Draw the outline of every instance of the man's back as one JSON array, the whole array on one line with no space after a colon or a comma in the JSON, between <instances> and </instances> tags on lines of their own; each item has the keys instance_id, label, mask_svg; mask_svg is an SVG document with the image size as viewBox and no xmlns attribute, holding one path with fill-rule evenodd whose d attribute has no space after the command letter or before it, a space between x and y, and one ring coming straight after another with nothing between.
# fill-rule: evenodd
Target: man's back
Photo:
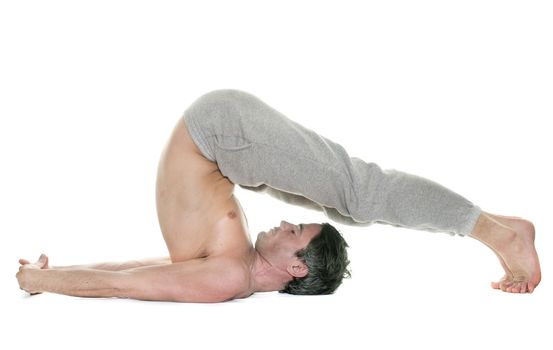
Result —
<instances>
[{"instance_id":1,"label":"man's back","mask_svg":"<svg viewBox=\"0 0 553 350\"><path fill-rule=\"evenodd\" d=\"M215 264L219 261L226 266L226 274L230 265L239 270L243 267L246 270L253 251L246 220L242 208L233 193L235 185L222 175L216 163L210 161L201 154L187 130L184 119L180 119L163 153L159 164L156 191L158 216L161 229L173 263L198 260ZM249 283L244 279L244 293L249 294Z\"/></svg>"}]
</instances>

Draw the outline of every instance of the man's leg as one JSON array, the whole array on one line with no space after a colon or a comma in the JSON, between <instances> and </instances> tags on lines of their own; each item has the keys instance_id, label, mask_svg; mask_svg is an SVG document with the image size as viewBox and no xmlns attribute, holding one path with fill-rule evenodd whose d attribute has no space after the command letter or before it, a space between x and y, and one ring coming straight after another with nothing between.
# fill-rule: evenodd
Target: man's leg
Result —
<instances>
[{"instance_id":1,"label":"man's leg","mask_svg":"<svg viewBox=\"0 0 553 350\"><path fill-rule=\"evenodd\" d=\"M252 95L238 90L217 90L200 97L185 112L186 124L195 143L208 159L216 162L222 174L244 188L263 187L260 189L286 201L302 204L310 202L309 207L319 206L331 220L349 224L368 224L379 222L410 228L464 235L470 234L482 211L465 198L436 183L424 178L394 170L383 170L378 165L350 156L342 146L293 121ZM299 201L298 197L304 197L306 201Z\"/></svg>"}]
</instances>

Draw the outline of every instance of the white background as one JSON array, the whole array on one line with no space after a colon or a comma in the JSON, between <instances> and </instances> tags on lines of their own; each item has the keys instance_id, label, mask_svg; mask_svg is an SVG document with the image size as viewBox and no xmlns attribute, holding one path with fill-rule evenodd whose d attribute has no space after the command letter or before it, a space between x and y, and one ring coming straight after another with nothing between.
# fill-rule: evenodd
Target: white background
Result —
<instances>
[{"instance_id":1,"label":"white background","mask_svg":"<svg viewBox=\"0 0 553 350\"><path fill-rule=\"evenodd\" d=\"M553 11L549 1L204 1L140 1L2 1L0 8L0 218L1 348L35 349L40 345L56 349L171 348L304 348L384 349L422 347L429 349L497 348L502 349L551 349L551 254L553 227L551 220L551 118L553 114ZM20 257L34 259L44 251L55 265L166 255L155 212L154 185L158 158L172 128L186 107L202 94L218 88L235 88L251 92L289 117L345 146L352 156L433 179L457 191L489 212L527 217L537 225L536 243L542 265L543 281L533 295L513 295L490 289L489 283L503 275L494 253L473 239L376 225L364 229L339 226L349 243L353 274L333 296L299 297L268 293L237 301L214 305L165 303L112 299L84 299L48 294L27 298L14 279ZM285 205L267 196L236 190L246 212L252 236L284 219L293 222L325 221L319 213Z\"/></svg>"}]
</instances>

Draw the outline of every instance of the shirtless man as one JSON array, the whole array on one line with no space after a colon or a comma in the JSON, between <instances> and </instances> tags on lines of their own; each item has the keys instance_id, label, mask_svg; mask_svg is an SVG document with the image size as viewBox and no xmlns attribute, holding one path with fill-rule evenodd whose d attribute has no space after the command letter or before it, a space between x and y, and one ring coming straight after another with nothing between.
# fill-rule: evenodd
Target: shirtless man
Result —
<instances>
[{"instance_id":1,"label":"shirtless man","mask_svg":"<svg viewBox=\"0 0 553 350\"><path fill-rule=\"evenodd\" d=\"M47 292L90 297L113 297L190 302L217 302L246 297L260 291L282 291L295 294L331 294L349 274L346 243L338 231L328 223L294 224L282 221L279 226L258 234L254 247L251 243L245 216L233 191L236 183L247 189L265 192L286 202L323 211L329 218L345 224L364 225L380 222L416 229L447 232L477 239L493 250L505 271L505 276L498 282L492 282L492 288L515 293L532 293L542 277L534 243L534 228L531 222L520 218L495 215L483 211L462 197L429 180L396 171L382 171L376 164L349 157L342 147L288 119L252 95L236 90L217 90L198 99L178 122L160 160L156 191L159 222L170 256L160 259L51 268L44 254L34 264L22 258L17 276L20 288L32 294Z\"/></svg>"}]
</instances>

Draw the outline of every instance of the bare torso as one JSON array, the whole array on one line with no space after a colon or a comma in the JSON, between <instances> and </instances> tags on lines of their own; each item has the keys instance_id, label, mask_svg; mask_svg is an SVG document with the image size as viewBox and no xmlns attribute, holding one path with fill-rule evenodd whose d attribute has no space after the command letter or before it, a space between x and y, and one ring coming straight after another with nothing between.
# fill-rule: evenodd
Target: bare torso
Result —
<instances>
[{"instance_id":1,"label":"bare torso","mask_svg":"<svg viewBox=\"0 0 553 350\"><path fill-rule=\"evenodd\" d=\"M232 260L247 269L253 250L245 216L239 203L233 193L235 185L222 175L217 165L204 157L191 138L183 119L179 119L167 145L162 154L158 170L156 189L157 212L162 233L169 251L172 262L180 262L198 259L209 259L213 262L218 260L225 264ZM245 285L244 294L251 293Z\"/></svg>"}]
</instances>

